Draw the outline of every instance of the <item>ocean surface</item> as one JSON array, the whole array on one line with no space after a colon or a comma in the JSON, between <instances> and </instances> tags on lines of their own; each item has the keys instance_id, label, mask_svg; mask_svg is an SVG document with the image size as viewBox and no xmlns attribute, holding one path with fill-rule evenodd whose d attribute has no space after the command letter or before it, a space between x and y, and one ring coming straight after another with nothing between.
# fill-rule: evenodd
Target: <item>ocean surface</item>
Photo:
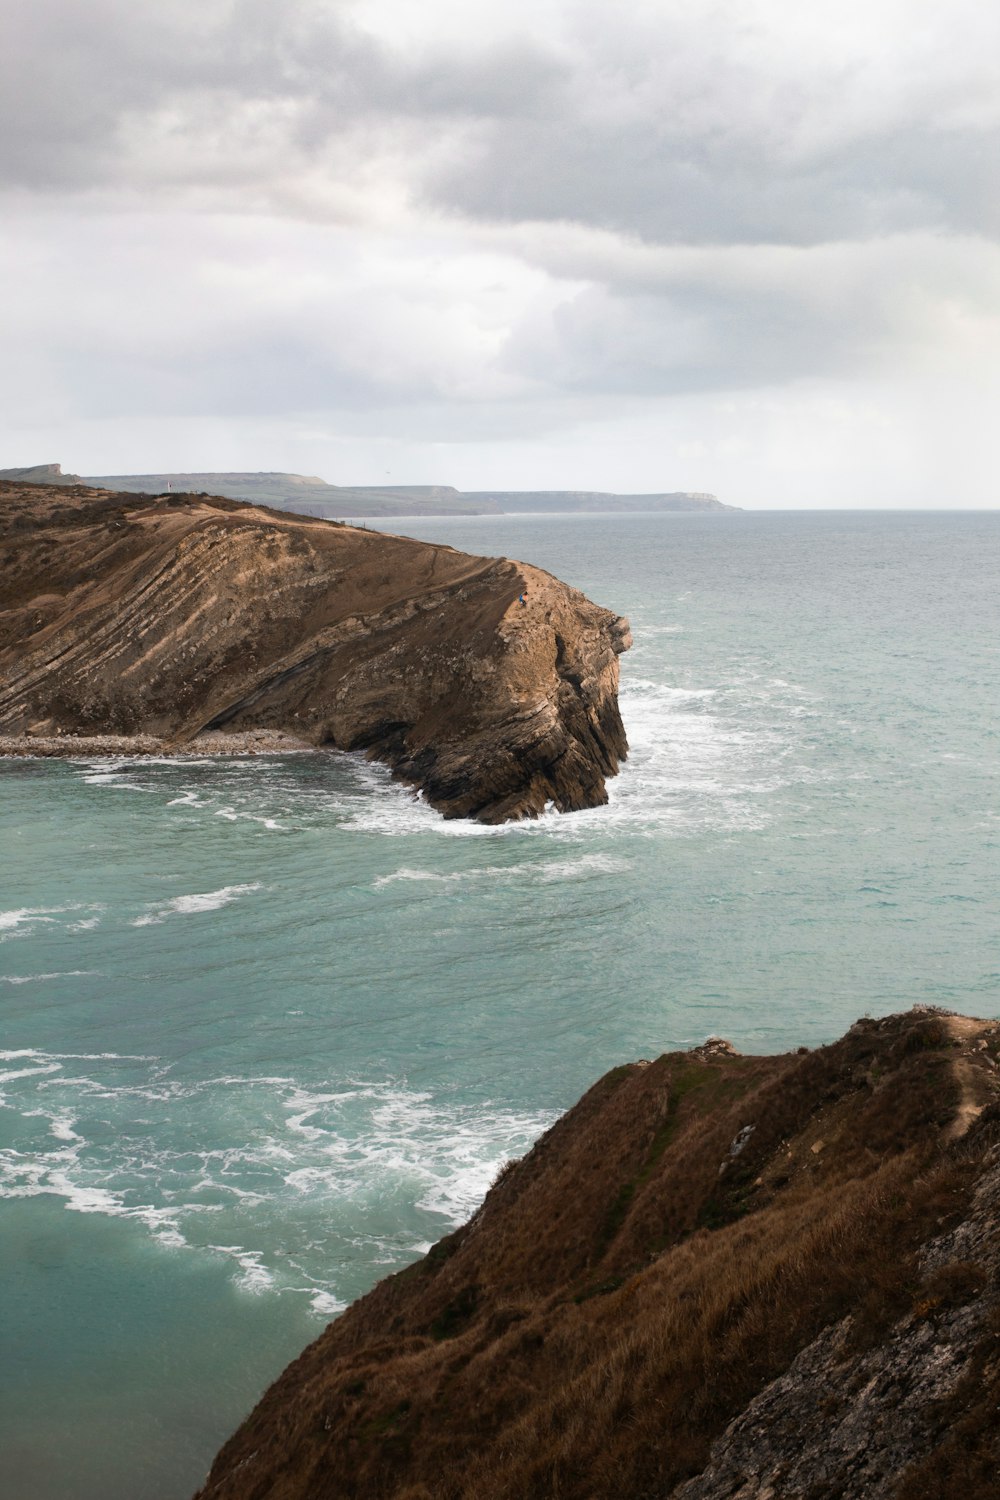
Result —
<instances>
[{"instance_id":1,"label":"ocean surface","mask_svg":"<svg viewBox=\"0 0 1000 1500\"><path fill-rule=\"evenodd\" d=\"M748 1052L831 1041L856 1018L930 1002L984 1016L1000 1016L1000 513L800 513L613 517L517 517L394 521L394 530L542 565L632 621L636 646L623 660L621 704L632 752L605 809L497 829L444 821L374 764L334 754L225 760L0 762L0 1351L0 1491L13 1500L184 1500L261 1390L338 1309L466 1218L499 1169L613 1064L723 1035Z\"/></svg>"}]
</instances>

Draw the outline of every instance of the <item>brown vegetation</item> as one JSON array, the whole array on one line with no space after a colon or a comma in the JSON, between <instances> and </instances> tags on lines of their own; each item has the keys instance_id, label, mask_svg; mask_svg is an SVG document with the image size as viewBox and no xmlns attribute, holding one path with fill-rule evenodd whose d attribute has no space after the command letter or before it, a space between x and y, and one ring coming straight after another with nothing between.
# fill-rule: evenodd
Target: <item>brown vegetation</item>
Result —
<instances>
[{"instance_id":1,"label":"brown vegetation","mask_svg":"<svg viewBox=\"0 0 1000 1500\"><path fill-rule=\"evenodd\" d=\"M280 1378L217 1459L200 1500L524 1500L528 1497L776 1497L953 1495L964 1472L963 1496L982 1496L1000 1457L996 1411L1000 1275L1000 1119L995 1078L1000 1025L915 1013L858 1024L836 1045L782 1057L740 1057L719 1043L609 1073L517 1163L507 1165L474 1218L409 1269L383 1282L339 1319Z\"/></svg>"}]
</instances>

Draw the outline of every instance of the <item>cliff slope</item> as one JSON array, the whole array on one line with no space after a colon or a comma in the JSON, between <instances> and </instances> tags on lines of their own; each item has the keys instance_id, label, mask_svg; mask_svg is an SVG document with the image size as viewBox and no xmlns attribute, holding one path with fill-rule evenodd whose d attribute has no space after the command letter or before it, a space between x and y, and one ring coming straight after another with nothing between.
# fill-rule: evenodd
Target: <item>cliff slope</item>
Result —
<instances>
[{"instance_id":1,"label":"cliff slope","mask_svg":"<svg viewBox=\"0 0 1000 1500\"><path fill-rule=\"evenodd\" d=\"M218 1457L198 1500L496 1500L670 1497L674 1500L921 1500L995 1497L1000 1461L1000 1120L997 1077L1000 1024L919 1011L855 1025L836 1045L779 1057L743 1057L721 1041L611 1071L517 1163L507 1166L472 1221L350 1308L283 1374Z\"/></svg>"},{"instance_id":2,"label":"cliff slope","mask_svg":"<svg viewBox=\"0 0 1000 1500\"><path fill-rule=\"evenodd\" d=\"M618 655L630 642L627 623L536 568L507 560L473 557L451 549L200 495L149 498L76 486L50 487L0 483L0 736L24 736L25 752L68 734L151 736L173 750L191 744L205 731L281 730L312 744L367 751L423 791L442 813L494 821L536 814L550 801L562 811L600 804L627 748L617 705Z\"/></svg>"}]
</instances>

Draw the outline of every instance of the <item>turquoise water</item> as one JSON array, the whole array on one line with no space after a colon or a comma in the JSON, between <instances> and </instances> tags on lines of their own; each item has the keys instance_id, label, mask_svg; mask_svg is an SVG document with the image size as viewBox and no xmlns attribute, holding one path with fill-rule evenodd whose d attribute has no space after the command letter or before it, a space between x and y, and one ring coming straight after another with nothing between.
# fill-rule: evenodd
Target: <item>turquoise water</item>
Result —
<instances>
[{"instance_id":1,"label":"turquoise water","mask_svg":"<svg viewBox=\"0 0 1000 1500\"><path fill-rule=\"evenodd\" d=\"M0 1214L2 1218L0 1485L18 1500L182 1500L260 1390L337 1309L466 1217L496 1172L609 1066L721 1033L753 1052L830 1040L855 1018L929 1001L982 1015L1000 1015L1000 741L1000 514L855 514L443 519L407 523L408 533L539 563L632 619L636 646L623 660L622 710L633 751L605 809L498 829L444 822L374 765L331 754L226 761L0 762L0 1008Z\"/></svg>"}]
</instances>

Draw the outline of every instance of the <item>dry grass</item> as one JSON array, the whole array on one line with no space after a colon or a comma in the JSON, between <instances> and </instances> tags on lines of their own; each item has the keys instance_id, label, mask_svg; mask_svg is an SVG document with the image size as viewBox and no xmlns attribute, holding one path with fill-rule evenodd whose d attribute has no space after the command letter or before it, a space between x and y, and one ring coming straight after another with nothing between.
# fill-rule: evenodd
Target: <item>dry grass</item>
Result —
<instances>
[{"instance_id":1,"label":"dry grass","mask_svg":"<svg viewBox=\"0 0 1000 1500\"><path fill-rule=\"evenodd\" d=\"M964 1214L986 1147L943 1140L958 1105L953 1040L935 1018L899 1017L855 1029L833 1048L782 1058L705 1059L676 1054L609 1074L524 1159L502 1172L479 1214L414 1268L383 1283L339 1320L288 1370L221 1454L203 1495L234 1500L429 1500L595 1500L601 1496L661 1497L704 1466L712 1440L826 1327L851 1317L849 1349L871 1348L904 1315L928 1316L981 1288L981 1272L970 1262L922 1278L916 1252ZM899 1500L943 1495L962 1462L986 1470L996 1445L983 1428L997 1369L982 1352L986 1396L943 1418L936 1464L904 1479ZM747 1125L755 1127L736 1156L729 1149Z\"/></svg>"}]
</instances>

